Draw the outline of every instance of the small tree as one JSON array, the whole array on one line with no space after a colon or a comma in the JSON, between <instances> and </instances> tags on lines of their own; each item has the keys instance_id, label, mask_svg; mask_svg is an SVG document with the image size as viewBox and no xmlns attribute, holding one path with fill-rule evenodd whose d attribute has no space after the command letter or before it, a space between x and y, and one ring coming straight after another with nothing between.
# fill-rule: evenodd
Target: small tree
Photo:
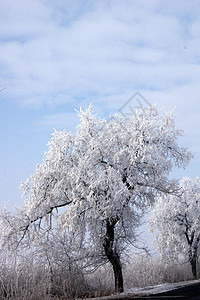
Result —
<instances>
[{"instance_id":1,"label":"small tree","mask_svg":"<svg viewBox=\"0 0 200 300\"><path fill-rule=\"evenodd\" d=\"M183 178L180 183L180 196L172 195L163 195L158 200L152 213L152 216L150 220L150 225L152 230L158 230L156 237L155 244L163 256L177 259L179 254L184 255L189 261L191 265L193 275L196 279L198 276L198 252L200 237L200 177L193 180L187 178Z\"/></svg>"},{"instance_id":2,"label":"small tree","mask_svg":"<svg viewBox=\"0 0 200 300\"><path fill-rule=\"evenodd\" d=\"M182 132L175 128L173 112L162 116L153 108L138 110L130 119L117 115L108 122L95 116L90 109L78 112L81 122L77 129L76 134L68 133L64 131L55 131L49 144L49 150L45 155L43 163L37 166L35 173L21 186L24 191L25 203L23 208L13 217L5 211L2 215L2 224L5 240L15 244L24 238L26 232L30 232L34 235L41 222L45 217L49 227L53 226L51 221L52 213L62 207L58 220L59 226L66 231L69 241L73 241L84 257L100 258L107 259L112 265L115 278L115 288L117 292L123 292L123 277L120 257L127 245L136 241L135 230L140 223L140 219L143 214L154 202L155 196L159 193L175 193L177 189L177 182L168 178L173 165L180 167L185 166L192 155L184 148L179 147L177 141Z\"/></svg>"}]
</instances>

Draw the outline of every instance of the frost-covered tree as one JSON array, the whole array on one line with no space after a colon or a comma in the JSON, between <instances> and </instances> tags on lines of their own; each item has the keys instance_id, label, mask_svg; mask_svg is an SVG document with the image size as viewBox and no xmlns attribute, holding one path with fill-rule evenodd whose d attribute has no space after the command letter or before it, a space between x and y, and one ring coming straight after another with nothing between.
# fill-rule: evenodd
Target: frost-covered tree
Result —
<instances>
[{"instance_id":1,"label":"frost-covered tree","mask_svg":"<svg viewBox=\"0 0 200 300\"><path fill-rule=\"evenodd\" d=\"M191 265L193 275L196 279L198 276L198 262L200 239L200 178L193 179L183 178L180 182L180 196L172 195L163 195L157 201L150 220L150 228L157 231L155 242L156 246L164 257L172 259L177 259L180 254L184 255Z\"/></svg>"},{"instance_id":2,"label":"frost-covered tree","mask_svg":"<svg viewBox=\"0 0 200 300\"><path fill-rule=\"evenodd\" d=\"M191 156L190 152L178 145L178 141L181 131L175 128L174 113L162 114L151 108L146 108L139 110L128 119L118 114L108 122L93 114L90 108L85 111L78 112L80 123L75 134L64 131L55 131L48 145L49 149L45 154L43 163L37 166L34 174L21 186L24 192L25 202L24 206L14 217L7 212L2 213L2 232L4 232L2 239L12 244L16 244L25 237L27 232L33 236L45 218L48 226L52 227L51 216L59 211L57 219L59 225L67 234L69 243L75 243L80 251L85 254L84 258L95 257L105 257L112 265L115 278L115 289L119 292L123 292L123 277L120 257L127 245L135 241L135 229L140 223L140 219L143 214L154 202L155 196L159 193L177 193L177 181L170 180L168 176L173 166L184 167L188 162Z\"/></svg>"}]
</instances>

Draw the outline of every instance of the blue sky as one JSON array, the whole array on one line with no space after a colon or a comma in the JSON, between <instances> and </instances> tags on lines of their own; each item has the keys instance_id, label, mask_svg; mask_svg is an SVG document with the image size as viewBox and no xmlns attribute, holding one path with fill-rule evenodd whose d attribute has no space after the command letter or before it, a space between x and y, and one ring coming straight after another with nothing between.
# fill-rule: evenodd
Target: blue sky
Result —
<instances>
[{"instance_id":1,"label":"blue sky","mask_svg":"<svg viewBox=\"0 0 200 300\"><path fill-rule=\"evenodd\" d=\"M36 164L42 162L44 152L47 150L46 145L54 128L74 131L78 120L73 109L88 107L91 102L95 111L102 117L109 118L109 114L117 112L121 107L137 90L151 103L156 103L158 108L162 107L166 110L176 108L177 118L177 127L182 128L185 132L181 142L195 152L195 157L186 170L174 171L174 176L186 176L194 177L199 175L200 154L200 116L200 1L170 0L98 0L55 0L0 0L0 89L6 88L0 92L0 136L1 140L0 157L1 170L0 175L0 203L1 209L5 204L9 207L22 204L21 193L18 189L21 180L25 180L34 170Z\"/></svg>"}]
</instances>

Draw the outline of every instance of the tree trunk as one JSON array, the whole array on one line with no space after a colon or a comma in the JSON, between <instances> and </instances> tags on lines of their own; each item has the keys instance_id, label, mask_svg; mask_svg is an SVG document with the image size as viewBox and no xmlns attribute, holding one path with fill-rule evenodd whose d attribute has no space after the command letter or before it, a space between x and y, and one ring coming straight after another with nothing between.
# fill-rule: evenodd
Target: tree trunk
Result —
<instances>
[{"instance_id":1,"label":"tree trunk","mask_svg":"<svg viewBox=\"0 0 200 300\"><path fill-rule=\"evenodd\" d=\"M107 221L106 230L106 235L104 239L103 245L104 247L105 253L108 259L112 265L114 273L115 283L115 291L121 293L124 291L123 284L123 279L122 268L119 255L118 254L116 251L116 249L113 244L114 244L114 227L117 222L116 220L111 222L109 221Z\"/></svg>"},{"instance_id":2,"label":"tree trunk","mask_svg":"<svg viewBox=\"0 0 200 300\"><path fill-rule=\"evenodd\" d=\"M192 273L195 279L197 279L197 247L191 246L189 252L189 261L191 265L192 271Z\"/></svg>"},{"instance_id":3,"label":"tree trunk","mask_svg":"<svg viewBox=\"0 0 200 300\"><path fill-rule=\"evenodd\" d=\"M195 279L197 279L197 261L196 257L193 257L190 261L190 262L192 269L192 273Z\"/></svg>"},{"instance_id":4,"label":"tree trunk","mask_svg":"<svg viewBox=\"0 0 200 300\"><path fill-rule=\"evenodd\" d=\"M198 279L199 275L198 264L198 246L200 237L198 237L194 243L190 245L189 257L190 265L191 263L192 273L195 279Z\"/></svg>"}]
</instances>

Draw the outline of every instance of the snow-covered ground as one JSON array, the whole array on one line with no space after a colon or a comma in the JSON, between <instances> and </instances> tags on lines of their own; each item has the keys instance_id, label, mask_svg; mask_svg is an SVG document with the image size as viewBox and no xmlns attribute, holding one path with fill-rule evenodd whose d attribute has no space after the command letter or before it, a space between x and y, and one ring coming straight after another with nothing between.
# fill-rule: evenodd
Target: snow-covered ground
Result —
<instances>
[{"instance_id":1,"label":"snow-covered ground","mask_svg":"<svg viewBox=\"0 0 200 300\"><path fill-rule=\"evenodd\" d=\"M138 296L151 295L160 293L165 292L179 288L189 285L193 284L198 283L200 282L200 280L194 280L190 281L187 281L175 283L167 283L153 286L149 286L144 288L133 288L125 290L124 293L120 294L120 298L127 298L127 296ZM106 299L107 300L111 299L115 299L119 298L119 294L114 294L114 295L102 297L95 298L95 300L102 300ZM94 300L94 298L89 298L86 300Z\"/></svg>"}]
</instances>

